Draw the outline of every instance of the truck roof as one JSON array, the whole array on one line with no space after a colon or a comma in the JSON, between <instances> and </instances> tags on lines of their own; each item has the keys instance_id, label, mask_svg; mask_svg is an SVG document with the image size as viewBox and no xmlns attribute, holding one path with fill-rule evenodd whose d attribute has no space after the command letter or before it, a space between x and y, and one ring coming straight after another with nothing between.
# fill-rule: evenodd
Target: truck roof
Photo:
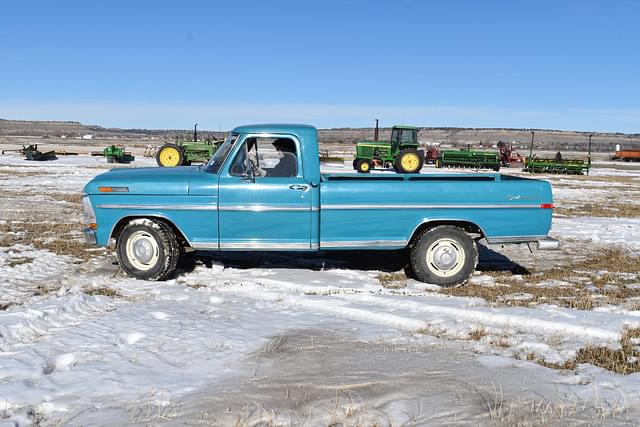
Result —
<instances>
[{"instance_id":1,"label":"truck roof","mask_svg":"<svg viewBox=\"0 0 640 427\"><path fill-rule=\"evenodd\" d=\"M316 128L312 126L303 124L272 123L268 124L256 124L239 126L231 131L235 133L277 133L300 134L304 134L310 132L316 132Z\"/></svg>"}]
</instances>

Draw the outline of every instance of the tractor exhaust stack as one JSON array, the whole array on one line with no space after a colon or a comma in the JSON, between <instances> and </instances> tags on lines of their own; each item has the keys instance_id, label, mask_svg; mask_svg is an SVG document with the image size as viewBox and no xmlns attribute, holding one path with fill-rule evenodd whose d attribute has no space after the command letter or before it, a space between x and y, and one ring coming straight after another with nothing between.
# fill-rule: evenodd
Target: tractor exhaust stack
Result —
<instances>
[{"instance_id":1,"label":"tractor exhaust stack","mask_svg":"<svg viewBox=\"0 0 640 427\"><path fill-rule=\"evenodd\" d=\"M374 141L378 141L379 139L379 123L378 125L379 120L377 119L375 119L375 126L374 137Z\"/></svg>"}]
</instances>

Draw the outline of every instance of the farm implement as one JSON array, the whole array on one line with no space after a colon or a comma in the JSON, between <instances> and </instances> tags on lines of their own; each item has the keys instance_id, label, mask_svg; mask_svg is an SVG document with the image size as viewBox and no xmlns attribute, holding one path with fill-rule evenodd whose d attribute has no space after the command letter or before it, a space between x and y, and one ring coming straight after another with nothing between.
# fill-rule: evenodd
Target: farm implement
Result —
<instances>
[{"instance_id":1,"label":"farm implement","mask_svg":"<svg viewBox=\"0 0 640 427\"><path fill-rule=\"evenodd\" d=\"M197 123L194 127L193 141L177 140L173 143L167 143L163 145L156 151L155 156L158 166L165 167L187 166L193 163L198 163L207 162L213 155L224 141L208 138L203 141L198 141L197 130Z\"/></svg>"},{"instance_id":2,"label":"farm implement","mask_svg":"<svg viewBox=\"0 0 640 427\"><path fill-rule=\"evenodd\" d=\"M500 169L500 159L498 153L494 152L472 150L468 148L467 149L453 150L444 150L440 152L435 164L437 168L459 168L482 169L491 169L497 171Z\"/></svg>"},{"instance_id":3,"label":"farm implement","mask_svg":"<svg viewBox=\"0 0 640 427\"><path fill-rule=\"evenodd\" d=\"M38 148L37 144L30 144L32 145L25 146L21 149L9 150L3 150L2 152L3 156L6 152L18 152L25 156L26 160L33 161L42 161L57 160L56 151L41 152Z\"/></svg>"},{"instance_id":4,"label":"farm implement","mask_svg":"<svg viewBox=\"0 0 640 427\"><path fill-rule=\"evenodd\" d=\"M92 156L104 156L108 163L130 163L136 159L130 152L126 152L124 146L111 145L100 151L91 153Z\"/></svg>"},{"instance_id":5,"label":"farm implement","mask_svg":"<svg viewBox=\"0 0 640 427\"><path fill-rule=\"evenodd\" d=\"M374 167L385 168L392 167L397 173L419 173L424 164L424 151L419 149L419 144L417 140L417 128L412 126L405 126L397 125L392 127L391 136L391 141L378 141L378 121L376 118L376 127L373 141L366 140L360 141L356 144L356 154L353 164L354 169L361 173L369 173Z\"/></svg>"},{"instance_id":6,"label":"farm implement","mask_svg":"<svg viewBox=\"0 0 640 427\"><path fill-rule=\"evenodd\" d=\"M611 159L614 160L620 160L626 162L640 162L640 150L620 150L619 146L615 153Z\"/></svg>"},{"instance_id":7,"label":"farm implement","mask_svg":"<svg viewBox=\"0 0 640 427\"><path fill-rule=\"evenodd\" d=\"M592 135L589 135L588 152L588 157L587 162L581 159L563 159L561 153L557 151L555 158L538 158L533 153L533 149L535 132L531 131L532 136L529 156L525 159L523 171L534 173L564 174L575 175L579 175L588 174L591 167L591 141Z\"/></svg>"}]
</instances>

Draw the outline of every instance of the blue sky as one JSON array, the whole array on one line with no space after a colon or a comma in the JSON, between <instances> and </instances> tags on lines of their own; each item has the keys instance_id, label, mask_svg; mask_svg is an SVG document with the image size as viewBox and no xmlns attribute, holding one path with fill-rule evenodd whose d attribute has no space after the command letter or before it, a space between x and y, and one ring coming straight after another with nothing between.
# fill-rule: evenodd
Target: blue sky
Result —
<instances>
[{"instance_id":1,"label":"blue sky","mask_svg":"<svg viewBox=\"0 0 640 427\"><path fill-rule=\"evenodd\" d=\"M0 117L18 119L75 120L106 126L144 128L190 128L195 121L204 129L224 130L243 123L277 121L305 122L321 127L369 127L377 117L384 126L399 122L424 126L501 127L640 132L640 1L543 1L291 1L40 1L5 2L0 10Z\"/></svg>"}]
</instances>

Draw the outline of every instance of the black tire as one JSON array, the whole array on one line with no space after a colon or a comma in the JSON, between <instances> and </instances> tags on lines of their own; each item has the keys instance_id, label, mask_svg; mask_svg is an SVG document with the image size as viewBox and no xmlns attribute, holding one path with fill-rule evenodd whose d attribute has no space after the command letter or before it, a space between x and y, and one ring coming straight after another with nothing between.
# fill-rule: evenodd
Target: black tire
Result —
<instances>
[{"instance_id":1,"label":"black tire","mask_svg":"<svg viewBox=\"0 0 640 427\"><path fill-rule=\"evenodd\" d=\"M445 287L451 287L463 284L467 281L475 269L478 259L478 253L475 243L467 233L458 227L444 225L446 226L437 226L423 231L421 235L417 237L410 249L410 261L415 277L422 282L435 284Z\"/></svg>"},{"instance_id":2,"label":"black tire","mask_svg":"<svg viewBox=\"0 0 640 427\"><path fill-rule=\"evenodd\" d=\"M115 156L107 156L107 163L116 163L116 159Z\"/></svg>"},{"instance_id":3,"label":"black tire","mask_svg":"<svg viewBox=\"0 0 640 427\"><path fill-rule=\"evenodd\" d=\"M180 254L180 248L173 230L165 222L144 218L131 220L124 228L117 239L116 251L120 267L129 276L144 280L158 281L167 279L175 272ZM135 241L139 241L139 248L146 259L136 257L134 246Z\"/></svg>"},{"instance_id":4,"label":"black tire","mask_svg":"<svg viewBox=\"0 0 640 427\"><path fill-rule=\"evenodd\" d=\"M162 146L157 150L155 158L158 166L165 167L173 167L180 166L184 164L184 154L181 147L175 144L171 143L167 143Z\"/></svg>"},{"instance_id":5,"label":"black tire","mask_svg":"<svg viewBox=\"0 0 640 427\"><path fill-rule=\"evenodd\" d=\"M360 173L369 173L373 167L373 163L368 159L357 159L356 162L356 170Z\"/></svg>"},{"instance_id":6,"label":"black tire","mask_svg":"<svg viewBox=\"0 0 640 427\"><path fill-rule=\"evenodd\" d=\"M356 159L358 158L354 159L352 163L354 171L355 170L357 170L357 163L358 159Z\"/></svg>"},{"instance_id":7,"label":"black tire","mask_svg":"<svg viewBox=\"0 0 640 427\"><path fill-rule=\"evenodd\" d=\"M424 157L421 152L415 149L411 148L407 148L400 151L394 162L394 168L401 173L419 173L422 168L424 164ZM405 165L403 167L403 159L410 157L417 157L418 163L413 162L414 166L409 167Z\"/></svg>"}]
</instances>

